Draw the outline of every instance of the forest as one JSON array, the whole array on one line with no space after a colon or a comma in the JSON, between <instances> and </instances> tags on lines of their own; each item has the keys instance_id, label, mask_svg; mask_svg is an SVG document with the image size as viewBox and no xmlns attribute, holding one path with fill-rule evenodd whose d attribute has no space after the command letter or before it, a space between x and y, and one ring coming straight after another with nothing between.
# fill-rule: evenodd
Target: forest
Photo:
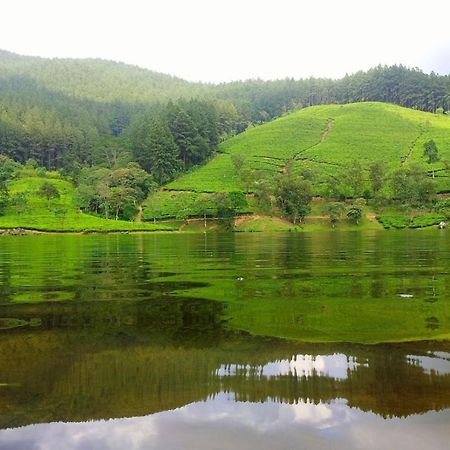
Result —
<instances>
[{"instance_id":1,"label":"forest","mask_svg":"<svg viewBox=\"0 0 450 450\"><path fill-rule=\"evenodd\" d=\"M101 60L50 59L22 56L0 50L0 153L20 163L31 159L47 169L61 169L66 174L78 174L83 167L99 166L114 169L135 162L152 175L156 183L163 184L208 159L217 149L218 143L253 126L266 122L290 112L312 105L372 101L388 102L414 109L432 112L450 110L450 78L432 73L428 75L416 68L378 66L368 71L355 73L338 80L326 79L287 79L271 81L249 80L214 85L189 82L129 65Z\"/></svg>"}]
</instances>

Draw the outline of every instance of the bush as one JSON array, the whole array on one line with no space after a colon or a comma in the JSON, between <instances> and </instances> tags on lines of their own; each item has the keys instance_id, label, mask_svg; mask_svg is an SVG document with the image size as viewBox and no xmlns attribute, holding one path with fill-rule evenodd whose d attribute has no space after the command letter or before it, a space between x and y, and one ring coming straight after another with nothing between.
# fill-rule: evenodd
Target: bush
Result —
<instances>
[{"instance_id":1,"label":"bush","mask_svg":"<svg viewBox=\"0 0 450 450\"><path fill-rule=\"evenodd\" d=\"M378 216L377 219L384 227L386 229L393 229L416 228L422 228L437 225L445 218L441 215L437 214L421 214L411 218L410 216L396 215L386 215Z\"/></svg>"}]
</instances>

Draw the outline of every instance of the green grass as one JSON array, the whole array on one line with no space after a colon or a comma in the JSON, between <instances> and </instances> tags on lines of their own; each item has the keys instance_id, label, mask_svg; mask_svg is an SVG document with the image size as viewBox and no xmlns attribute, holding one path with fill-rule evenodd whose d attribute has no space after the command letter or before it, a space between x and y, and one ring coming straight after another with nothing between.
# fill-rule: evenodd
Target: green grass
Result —
<instances>
[{"instance_id":1,"label":"green grass","mask_svg":"<svg viewBox=\"0 0 450 450\"><path fill-rule=\"evenodd\" d=\"M203 166L198 168L170 183L167 187L175 190L201 192L234 191L245 188L235 172L231 160L231 154L238 153L246 156L245 168L256 170L262 170L265 177L272 178L281 171L288 160L295 157L294 171L307 167L313 169L319 174L315 186L316 191L319 195L322 189L321 184L325 176L351 164L354 160L358 160L366 167L375 160L384 160L392 170L404 164L418 163L423 166L424 171L433 169L444 169L444 160L450 160L450 117L423 112L383 103L371 102L343 105L330 105L310 107L249 130L221 144L220 153ZM439 149L441 161L429 166L423 157L423 143L430 139L434 139ZM450 191L450 181L448 171L440 171L437 178L439 191Z\"/></svg>"},{"instance_id":2,"label":"green grass","mask_svg":"<svg viewBox=\"0 0 450 450\"><path fill-rule=\"evenodd\" d=\"M276 217L260 216L252 216L245 218L241 221L234 227L234 231L239 232L264 232L287 231L301 231L302 228L287 221Z\"/></svg>"},{"instance_id":3,"label":"green grass","mask_svg":"<svg viewBox=\"0 0 450 450\"><path fill-rule=\"evenodd\" d=\"M21 228L30 230L54 232L98 232L131 231L169 231L175 228L166 225L110 220L80 212L73 205L73 194L74 188L70 182L62 179L58 179L38 177L25 177L13 181L7 186L12 197L16 194L23 193L27 196L27 204L23 209L10 206L6 209L4 216L0 216L0 229ZM49 201L35 194L45 181L56 186L60 194L60 198Z\"/></svg>"}]
</instances>

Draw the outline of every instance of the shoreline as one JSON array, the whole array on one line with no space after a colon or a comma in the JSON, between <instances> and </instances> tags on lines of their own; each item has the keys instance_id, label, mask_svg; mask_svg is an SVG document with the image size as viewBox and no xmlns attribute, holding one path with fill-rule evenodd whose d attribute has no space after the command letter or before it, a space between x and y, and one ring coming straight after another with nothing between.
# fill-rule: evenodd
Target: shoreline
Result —
<instances>
[{"instance_id":1,"label":"shoreline","mask_svg":"<svg viewBox=\"0 0 450 450\"><path fill-rule=\"evenodd\" d=\"M383 227L373 228L363 226L359 228L353 227L331 228L319 227L298 227L291 229L252 230L227 229L185 230L176 229L170 230L112 230L108 231L102 230L86 230L82 231L70 230L44 230L24 227L14 228L0 228L0 237L16 237L46 235L77 235L81 236L94 235L107 235L120 234L124 235L149 234L205 234L228 233L244 234L275 233L295 233L300 234L304 233L345 232L358 232L375 231L394 232L412 230L420 232L426 230L444 231L433 225L425 227L417 228L409 227L397 229L387 229Z\"/></svg>"}]
</instances>

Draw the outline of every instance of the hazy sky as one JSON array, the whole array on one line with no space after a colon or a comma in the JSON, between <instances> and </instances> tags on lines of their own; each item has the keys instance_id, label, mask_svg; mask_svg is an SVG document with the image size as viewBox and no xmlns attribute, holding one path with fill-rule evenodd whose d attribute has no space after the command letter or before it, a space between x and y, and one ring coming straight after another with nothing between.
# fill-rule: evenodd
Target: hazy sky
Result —
<instances>
[{"instance_id":1,"label":"hazy sky","mask_svg":"<svg viewBox=\"0 0 450 450\"><path fill-rule=\"evenodd\" d=\"M399 63L441 73L450 73L450 0L158 0L2 0L0 4L0 48L24 54L51 57L99 57L134 64L187 79L217 82L248 78L272 78L320 76L335 77L377 65Z\"/></svg>"}]
</instances>

